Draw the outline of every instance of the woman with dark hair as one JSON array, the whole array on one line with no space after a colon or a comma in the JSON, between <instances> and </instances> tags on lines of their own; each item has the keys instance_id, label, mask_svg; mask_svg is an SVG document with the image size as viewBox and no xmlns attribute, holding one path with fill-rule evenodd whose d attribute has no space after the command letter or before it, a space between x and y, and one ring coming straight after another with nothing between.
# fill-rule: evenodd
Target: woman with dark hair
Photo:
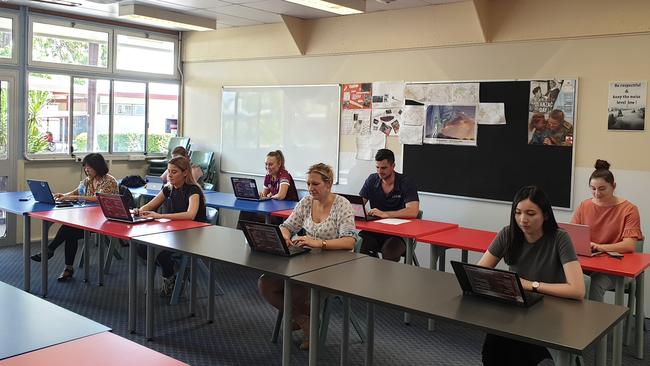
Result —
<instances>
[{"instance_id":1,"label":"woman with dark hair","mask_svg":"<svg viewBox=\"0 0 650 366\"><path fill-rule=\"evenodd\" d=\"M139 209L134 209L134 214L151 217L158 219L183 220L206 221L206 211L205 198L202 190L193 177L191 170L191 163L187 158L180 156L171 159L167 165L168 179L168 184L150 201ZM162 250L155 259L162 270L162 279L161 296L168 296L172 294L176 277L176 271L171 251ZM168 213L162 214L154 211L167 201L169 201ZM146 245L139 245L137 249L139 256L146 259Z\"/></svg>"},{"instance_id":2,"label":"woman with dark hair","mask_svg":"<svg viewBox=\"0 0 650 366\"><path fill-rule=\"evenodd\" d=\"M512 204L510 219L510 225L502 229L478 263L480 266L495 267L503 258L511 271L517 272L520 276L522 287L526 290L543 293L549 295L579 300L583 298L585 292L583 274L568 233L558 228L550 203L543 191L535 186L527 186L521 188L516 194ZM552 357L546 348L520 341L489 334L485 338L482 352L484 365L537 365L541 360Z\"/></svg>"},{"instance_id":3,"label":"woman with dark hair","mask_svg":"<svg viewBox=\"0 0 650 366\"><path fill-rule=\"evenodd\" d=\"M75 200L80 199L91 202L97 202L96 193L115 194L119 194L117 182L114 177L108 174L109 168L103 156L98 153L90 153L83 158L82 163L86 177L77 188L72 191L65 193L58 193L54 194L55 199L60 200ZM70 227L65 225L60 227L55 237L48 246L48 260L53 257L55 249L65 242L65 268L58 278L58 281L65 281L72 278L74 271L73 263L76 255L79 240L83 238L83 230ZM38 262L41 262L41 253L32 256L31 259ZM83 192L79 192L81 187L83 187Z\"/></svg>"},{"instance_id":4,"label":"woman with dark hair","mask_svg":"<svg viewBox=\"0 0 650 366\"><path fill-rule=\"evenodd\" d=\"M601 252L610 251L625 253L635 251L637 242L644 239L641 229L639 212L637 207L627 200L614 195L616 184L613 175L609 169L610 165L606 160L596 160L595 168L589 179L589 184L593 197L583 201L574 213L571 222L590 226L592 250ZM614 277L600 273L596 273L591 276L589 299L602 302L606 291L614 288Z\"/></svg>"}]
</instances>

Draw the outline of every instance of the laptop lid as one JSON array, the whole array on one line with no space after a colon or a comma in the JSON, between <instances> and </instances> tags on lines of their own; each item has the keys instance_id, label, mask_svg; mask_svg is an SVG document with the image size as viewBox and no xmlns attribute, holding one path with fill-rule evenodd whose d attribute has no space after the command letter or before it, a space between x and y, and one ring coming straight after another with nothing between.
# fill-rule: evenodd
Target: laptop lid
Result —
<instances>
[{"instance_id":1,"label":"laptop lid","mask_svg":"<svg viewBox=\"0 0 650 366\"><path fill-rule=\"evenodd\" d=\"M591 243L590 230L589 226L585 225L574 224L566 223L558 223L559 227L565 230L568 234L572 242L577 255L586 256L592 256Z\"/></svg>"},{"instance_id":2,"label":"laptop lid","mask_svg":"<svg viewBox=\"0 0 650 366\"><path fill-rule=\"evenodd\" d=\"M232 184L234 193L237 198L256 199L260 199L255 179L249 178L235 177L231 177Z\"/></svg>"},{"instance_id":3,"label":"laptop lid","mask_svg":"<svg viewBox=\"0 0 650 366\"><path fill-rule=\"evenodd\" d=\"M99 204L105 217L109 219L120 220L133 221L132 216L128 208L125 197L121 195L111 194L107 194L97 193L96 195L98 199Z\"/></svg>"},{"instance_id":4,"label":"laptop lid","mask_svg":"<svg viewBox=\"0 0 650 366\"><path fill-rule=\"evenodd\" d=\"M500 269L484 267L472 264L455 261L451 261L453 269L461 288L465 294L473 294L494 299L521 306L529 306L536 302L541 296L535 299L529 299L524 291L517 273Z\"/></svg>"},{"instance_id":5,"label":"laptop lid","mask_svg":"<svg viewBox=\"0 0 650 366\"><path fill-rule=\"evenodd\" d=\"M282 235L280 228L276 225L239 220L239 222L248 243L252 250L265 252L267 253L285 256L289 256L296 253L294 251L290 251ZM302 248L304 252L310 250L307 248Z\"/></svg>"},{"instance_id":6,"label":"laptop lid","mask_svg":"<svg viewBox=\"0 0 650 366\"><path fill-rule=\"evenodd\" d=\"M362 197L357 195L345 194L338 194L345 198L351 203L355 217L355 219L360 219L365 220L367 217L367 213L365 208L365 204Z\"/></svg>"},{"instance_id":7,"label":"laptop lid","mask_svg":"<svg viewBox=\"0 0 650 366\"><path fill-rule=\"evenodd\" d=\"M51 190L47 181L44 181L27 179L27 184L36 202L52 204L57 204Z\"/></svg>"}]
</instances>

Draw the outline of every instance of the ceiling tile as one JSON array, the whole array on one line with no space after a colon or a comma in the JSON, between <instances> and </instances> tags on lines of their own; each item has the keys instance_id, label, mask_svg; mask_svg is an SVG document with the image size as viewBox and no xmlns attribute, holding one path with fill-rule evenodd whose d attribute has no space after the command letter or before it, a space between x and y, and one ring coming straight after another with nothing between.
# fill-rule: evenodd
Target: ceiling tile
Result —
<instances>
[{"instance_id":1,"label":"ceiling tile","mask_svg":"<svg viewBox=\"0 0 650 366\"><path fill-rule=\"evenodd\" d=\"M161 1L172 3L182 3L183 6L187 7L204 9L217 7L231 5L229 2L217 0L184 0L180 1L168 0L163 0Z\"/></svg>"},{"instance_id":2,"label":"ceiling tile","mask_svg":"<svg viewBox=\"0 0 650 366\"><path fill-rule=\"evenodd\" d=\"M368 0L366 3L366 12L372 12L390 10L400 9L407 8L419 7L431 5L423 0L404 0L394 1L388 4L387 4L373 0Z\"/></svg>"},{"instance_id":3,"label":"ceiling tile","mask_svg":"<svg viewBox=\"0 0 650 366\"><path fill-rule=\"evenodd\" d=\"M264 24L262 22L258 21L225 14L220 14L214 11L204 10L195 10L194 12L195 14L215 19L217 20L217 26L218 28L220 23L231 26L244 26Z\"/></svg>"},{"instance_id":4,"label":"ceiling tile","mask_svg":"<svg viewBox=\"0 0 650 366\"><path fill-rule=\"evenodd\" d=\"M281 16L275 12L264 11L240 5L230 5L232 6L220 7L212 9L207 9L215 12L219 14L224 14L253 20L264 23L277 23L282 21Z\"/></svg>"},{"instance_id":5,"label":"ceiling tile","mask_svg":"<svg viewBox=\"0 0 650 366\"><path fill-rule=\"evenodd\" d=\"M270 0L262 1L256 0L259 2L249 3L245 5L248 7L266 11L271 11L276 13L288 15L304 19L320 18L325 17L336 16L336 14L300 5L287 2L283 0Z\"/></svg>"}]
</instances>

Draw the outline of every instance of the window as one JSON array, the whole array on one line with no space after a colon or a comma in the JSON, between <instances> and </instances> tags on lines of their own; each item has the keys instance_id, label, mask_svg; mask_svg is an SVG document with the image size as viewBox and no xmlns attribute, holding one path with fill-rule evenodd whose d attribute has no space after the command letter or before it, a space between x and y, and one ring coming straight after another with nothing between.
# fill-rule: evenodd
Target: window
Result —
<instances>
[{"instance_id":1,"label":"window","mask_svg":"<svg viewBox=\"0 0 650 366\"><path fill-rule=\"evenodd\" d=\"M145 122L145 115L135 115L133 112L133 105L138 104L145 105L146 83L140 83L132 82L114 81L114 88L113 109L115 113L113 121L113 152L144 152Z\"/></svg>"},{"instance_id":2,"label":"window","mask_svg":"<svg viewBox=\"0 0 650 366\"><path fill-rule=\"evenodd\" d=\"M169 41L118 34L117 37L117 44L116 69L120 70L170 75L175 75L175 42Z\"/></svg>"},{"instance_id":3,"label":"window","mask_svg":"<svg viewBox=\"0 0 650 366\"><path fill-rule=\"evenodd\" d=\"M28 154L68 153L68 127L69 111L70 77L66 75L60 75L36 73L30 73L28 80L28 110L26 143Z\"/></svg>"},{"instance_id":4,"label":"window","mask_svg":"<svg viewBox=\"0 0 650 366\"><path fill-rule=\"evenodd\" d=\"M0 160L4 160L7 159L7 147L8 125L8 106L7 102L8 92L8 81L0 81Z\"/></svg>"},{"instance_id":5,"label":"window","mask_svg":"<svg viewBox=\"0 0 650 366\"><path fill-rule=\"evenodd\" d=\"M174 84L150 83L148 97L149 112L148 143L148 153L167 153L168 143L171 137L177 136L178 122L177 118L179 105L179 86Z\"/></svg>"},{"instance_id":6,"label":"window","mask_svg":"<svg viewBox=\"0 0 650 366\"><path fill-rule=\"evenodd\" d=\"M0 58L13 59L13 34L12 30L13 24L13 19L11 18L0 17Z\"/></svg>"},{"instance_id":7,"label":"window","mask_svg":"<svg viewBox=\"0 0 650 366\"><path fill-rule=\"evenodd\" d=\"M108 108L110 96L110 81L84 78L75 78L73 85L73 106L72 137L73 151L78 152L108 152L109 130L109 117ZM105 106L106 113L100 113L101 106Z\"/></svg>"},{"instance_id":8,"label":"window","mask_svg":"<svg viewBox=\"0 0 650 366\"><path fill-rule=\"evenodd\" d=\"M72 21L70 26L65 26L36 22L32 22L32 35L31 60L34 61L51 63L84 66L108 69L108 47L109 33L85 29L75 25Z\"/></svg>"}]
</instances>

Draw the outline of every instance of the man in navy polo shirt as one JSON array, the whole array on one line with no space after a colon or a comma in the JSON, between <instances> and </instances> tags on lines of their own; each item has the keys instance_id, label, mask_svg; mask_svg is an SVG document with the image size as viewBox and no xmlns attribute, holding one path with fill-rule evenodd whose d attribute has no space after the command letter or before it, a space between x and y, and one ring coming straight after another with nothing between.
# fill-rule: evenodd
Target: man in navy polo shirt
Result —
<instances>
[{"instance_id":1,"label":"man in navy polo shirt","mask_svg":"<svg viewBox=\"0 0 650 366\"><path fill-rule=\"evenodd\" d=\"M383 218L416 218L419 212L419 199L416 185L407 177L395 171L395 160L394 153L388 149L379 149L375 156L377 173L371 174L366 180L359 194L365 202L370 201L370 209L367 214ZM383 259L398 261L405 252L406 244L403 238L394 236L370 232L361 231L360 235L363 239L361 253L377 256L381 253Z\"/></svg>"}]
</instances>

